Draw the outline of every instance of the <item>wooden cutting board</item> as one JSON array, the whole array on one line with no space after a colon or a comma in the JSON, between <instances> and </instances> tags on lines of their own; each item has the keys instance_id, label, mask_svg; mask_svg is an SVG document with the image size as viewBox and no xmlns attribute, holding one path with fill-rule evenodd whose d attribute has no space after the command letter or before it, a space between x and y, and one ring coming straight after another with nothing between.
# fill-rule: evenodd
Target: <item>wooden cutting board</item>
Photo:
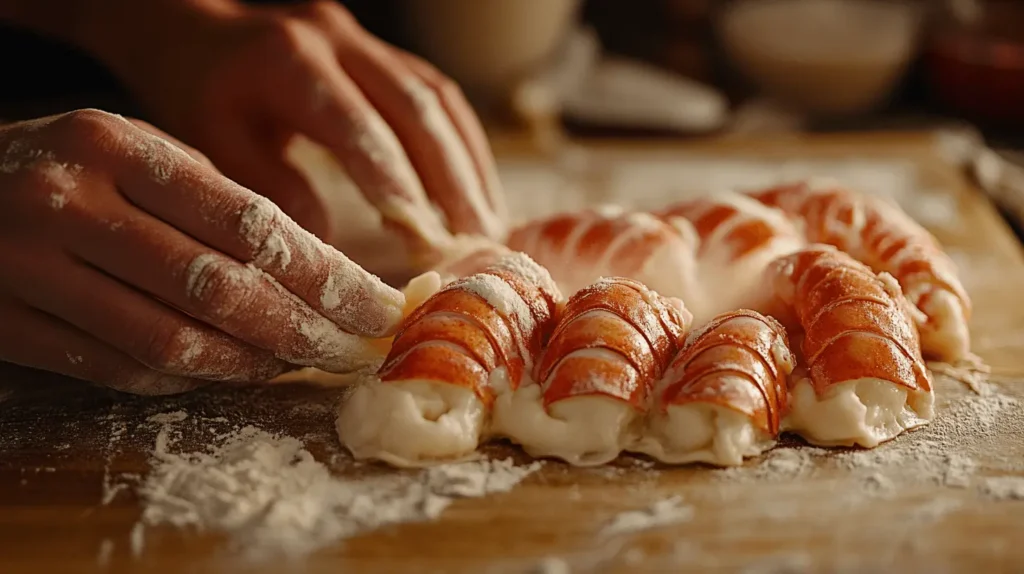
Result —
<instances>
[{"instance_id":1,"label":"wooden cutting board","mask_svg":"<svg viewBox=\"0 0 1024 574\"><path fill-rule=\"evenodd\" d=\"M868 161L900 163L889 176L914 178L905 188L931 191L901 198L902 203L944 205L944 214L928 224L963 266L964 280L976 305L971 329L976 352L991 366L993 375L979 396L956 381L938 378L938 420L873 452L821 452L791 443L739 469L724 471L704 467L654 468L627 456L606 469L573 469L551 461L509 493L457 501L438 521L394 526L330 547L296 563L239 564L226 553L218 536L147 528L140 555L132 555L130 534L140 512L137 495L128 487L103 505L104 483L123 481L125 473L145 474L157 428L144 420L155 413L187 410L191 433L204 432L194 421L248 423L303 439L312 453L339 474L388 474L388 469L355 465L341 452L333 431L332 410L340 391L303 385L205 390L181 397L154 399L124 396L46 374L0 364L0 572L148 571L153 573L245 571L358 572L714 572L929 572L977 569L987 572L1024 571L1024 501L1024 469L1024 426L1021 412L1024 399L1024 257L1020 245L990 204L945 157L934 133L899 133L767 140L733 140L685 144L604 142L555 157L536 157L521 140L496 141L516 213L584 201L664 202L679 178L695 177L700 168L737 171L733 176L758 178L750 163L832 162L855 157ZM605 537L598 534L618 513L637 510L674 495L693 511L689 519L635 533ZM514 448L499 446L492 451L526 461ZM690 181L681 187L700 187L708 182Z\"/></svg>"}]
</instances>

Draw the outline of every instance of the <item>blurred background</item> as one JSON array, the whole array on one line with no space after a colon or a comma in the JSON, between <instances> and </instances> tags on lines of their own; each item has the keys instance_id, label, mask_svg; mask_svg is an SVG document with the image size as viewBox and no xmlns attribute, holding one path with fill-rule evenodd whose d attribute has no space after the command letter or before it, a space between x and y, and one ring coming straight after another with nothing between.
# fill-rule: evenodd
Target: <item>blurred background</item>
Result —
<instances>
[{"instance_id":1,"label":"blurred background","mask_svg":"<svg viewBox=\"0 0 1024 574\"><path fill-rule=\"evenodd\" d=\"M491 129L528 129L541 136L569 133L687 137L720 133L850 130L895 127L922 127L950 121L971 122L991 143L1024 148L1024 0L384 0L351 0L343 2L373 33L429 59L461 84ZM86 105L133 114L132 105L108 74L88 57L22 32L0 27L0 52L20 56L5 58L0 117L15 119Z\"/></svg>"}]
</instances>

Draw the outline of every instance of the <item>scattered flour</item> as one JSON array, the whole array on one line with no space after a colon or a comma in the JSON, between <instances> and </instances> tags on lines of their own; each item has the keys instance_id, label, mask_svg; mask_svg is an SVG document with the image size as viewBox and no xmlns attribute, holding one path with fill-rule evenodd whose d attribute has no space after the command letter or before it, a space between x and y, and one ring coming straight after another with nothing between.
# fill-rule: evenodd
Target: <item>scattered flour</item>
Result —
<instances>
[{"instance_id":1,"label":"scattered flour","mask_svg":"<svg viewBox=\"0 0 1024 574\"><path fill-rule=\"evenodd\" d=\"M1024 478L1020 477L996 477L985 479L980 486L979 490L983 495L996 500L1020 500L1024 501Z\"/></svg>"},{"instance_id":2,"label":"scattered flour","mask_svg":"<svg viewBox=\"0 0 1024 574\"><path fill-rule=\"evenodd\" d=\"M133 527L130 533L130 542L132 554L137 557L141 555L144 549L145 543L145 532L143 522L138 522Z\"/></svg>"},{"instance_id":3,"label":"scattered flour","mask_svg":"<svg viewBox=\"0 0 1024 574\"><path fill-rule=\"evenodd\" d=\"M611 536L627 534L688 521L692 519L694 514L693 508L682 504L682 498L677 496L657 501L647 509L623 512L615 516L611 522L602 529L601 533L605 536Z\"/></svg>"},{"instance_id":4,"label":"scattered flour","mask_svg":"<svg viewBox=\"0 0 1024 574\"><path fill-rule=\"evenodd\" d=\"M152 471L138 490L145 505L142 517L132 533L133 548L142 545L144 527L162 524L228 534L233 549L249 559L275 555L301 555L337 541L390 524L435 519L457 498L472 498L508 491L541 466L537 463L520 467L509 461L486 460L435 467L416 475L391 475L358 479L345 479L333 476L325 465L315 460L298 439L270 434L250 425L230 433L218 444L192 453L172 452L172 429L167 423L158 434L152 460ZM164 413L149 420L175 421L182 413Z\"/></svg>"},{"instance_id":5,"label":"scattered flour","mask_svg":"<svg viewBox=\"0 0 1024 574\"><path fill-rule=\"evenodd\" d=\"M62 193L52 193L49 198L51 207L56 210L62 209L68 202L68 198L66 194Z\"/></svg>"},{"instance_id":6,"label":"scattered flour","mask_svg":"<svg viewBox=\"0 0 1024 574\"><path fill-rule=\"evenodd\" d=\"M171 412L155 414L147 418L147 422L159 424L168 424L182 422L188 418L188 414L184 411L179 410Z\"/></svg>"},{"instance_id":7,"label":"scattered flour","mask_svg":"<svg viewBox=\"0 0 1024 574\"><path fill-rule=\"evenodd\" d=\"M127 485L123 483L116 483L112 470L113 459L118 446L127 431L127 424L120 417L116 404L106 418L111 423L108 440L105 450L105 458L102 485L101 505L109 505L121 491L126 489Z\"/></svg>"},{"instance_id":8,"label":"scattered flour","mask_svg":"<svg viewBox=\"0 0 1024 574\"><path fill-rule=\"evenodd\" d=\"M114 549L114 544L112 540L108 539L104 539L100 545L97 555L97 564L101 566L106 566L108 565Z\"/></svg>"},{"instance_id":9,"label":"scattered flour","mask_svg":"<svg viewBox=\"0 0 1024 574\"><path fill-rule=\"evenodd\" d=\"M1020 400L994 392L978 396L967 396L953 402L931 424L872 450L845 452L834 457L841 467L850 471L863 470L874 472L903 469L902 476L912 476L917 481L955 488L968 488L977 471L978 464L974 459L974 451L979 442L993 438L1004 430L1024 430L1024 414Z\"/></svg>"},{"instance_id":10,"label":"scattered flour","mask_svg":"<svg viewBox=\"0 0 1024 574\"><path fill-rule=\"evenodd\" d=\"M721 480L738 481L777 481L788 480L800 477L810 472L813 467L812 456L825 455L828 451L816 448L778 448L769 452L761 462L751 466L745 466L731 467L713 471L714 477Z\"/></svg>"},{"instance_id":11,"label":"scattered flour","mask_svg":"<svg viewBox=\"0 0 1024 574\"><path fill-rule=\"evenodd\" d=\"M545 557L533 568L529 572L532 574L570 574L572 570L569 564L563 559L556 557Z\"/></svg>"}]
</instances>

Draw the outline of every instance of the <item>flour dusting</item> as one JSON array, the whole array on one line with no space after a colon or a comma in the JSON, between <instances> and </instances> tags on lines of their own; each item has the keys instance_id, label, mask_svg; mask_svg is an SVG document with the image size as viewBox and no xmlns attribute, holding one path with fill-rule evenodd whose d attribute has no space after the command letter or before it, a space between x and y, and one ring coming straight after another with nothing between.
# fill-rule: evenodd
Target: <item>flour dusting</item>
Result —
<instances>
[{"instance_id":1,"label":"flour dusting","mask_svg":"<svg viewBox=\"0 0 1024 574\"><path fill-rule=\"evenodd\" d=\"M494 493L507 492L540 467L539 462L522 468L507 460L487 460L436 467L415 475L399 474L353 479L337 478L295 438L272 434L251 425L236 429L202 451L177 452L172 424L186 413L169 413L150 417L149 422L166 421L157 437L151 460L152 470L139 490L145 508L131 538L141 540L144 527L162 524L205 531L218 531L228 535L233 550L250 559L278 555L300 556L337 541L390 524L436 519L455 499L481 497Z\"/></svg>"},{"instance_id":2,"label":"flour dusting","mask_svg":"<svg viewBox=\"0 0 1024 574\"><path fill-rule=\"evenodd\" d=\"M405 87L407 93L413 102L422 124L443 150L443 157L451 174L455 180L456 185L470 208L479 220L482 234L488 237L500 237L503 231L502 222L496 217L488 202L476 167L462 138L435 92L418 80L408 81Z\"/></svg>"},{"instance_id":3,"label":"flour dusting","mask_svg":"<svg viewBox=\"0 0 1024 574\"><path fill-rule=\"evenodd\" d=\"M292 260L292 252L285 238L284 222L288 217L270 200L260 197L251 202L240 214L239 233L253 251L252 263L262 269L276 268L282 271L287 269Z\"/></svg>"},{"instance_id":4,"label":"flour dusting","mask_svg":"<svg viewBox=\"0 0 1024 574\"><path fill-rule=\"evenodd\" d=\"M612 521L602 529L602 535L609 536L627 534L688 521L694 517L694 511L692 507L683 504L682 498L677 496L657 501L646 509L622 512L614 517Z\"/></svg>"},{"instance_id":5,"label":"flour dusting","mask_svg":"<svg viewBox=\"0 0 1024 574\"><path fill-rule=\"evenodd\" d=\"M995 500L1017 500L1024 501L1024 478L1020 477L995 477L984 480L978 490L984 495Z\"/></svg>"}]
</instances>

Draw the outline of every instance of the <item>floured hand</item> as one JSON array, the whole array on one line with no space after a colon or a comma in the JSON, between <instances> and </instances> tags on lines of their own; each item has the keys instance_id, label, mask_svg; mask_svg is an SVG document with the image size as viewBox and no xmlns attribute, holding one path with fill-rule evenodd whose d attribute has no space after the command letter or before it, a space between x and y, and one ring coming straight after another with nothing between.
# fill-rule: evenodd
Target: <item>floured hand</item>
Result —
<instances>
[{"instance_id":1,"label":"floured hand","mask_svg":"<svg viewBox=\"0 0 1024 574\"><path fill-rule=\"evenodd\" d=\"M302 174L286 161L285 151L294 134L301 134L331 150L367 200L381 212L384 223L407 239L413 251L425 257L444 248L455 234L464 233L502 239L505 233L504 209L494 163L484 132L458 88L430 65L383 42L367 32L336 2L319 1L286 8L248 8L232 2L158 3L137 14L133 31L119 31L119 39L129 33L141 36L132 50L117 49L116 40L94 42L95 52L115 70L163 126L205 152L225 174L274 201L308 229L328 241L336 231ZM134 10L128 4L118 10Z\"/></svg>"},{"instance_id":2,"label":"floured hand","mask_svg":"<svg viewBox=\"0 0 1024 574\"><path fill-rule=\"evenodd\" d=\"M296 224L271 202L220 175L196 151L172 143L155 128L92 109L0 127L0 352L1 360L57 372L130 392L156 394L179 392L213 381L264 380L300 364L338 373L366 367L378 359L370 338L390 335L400 320L404 297Z\"/></svg>"}]
</instances>

